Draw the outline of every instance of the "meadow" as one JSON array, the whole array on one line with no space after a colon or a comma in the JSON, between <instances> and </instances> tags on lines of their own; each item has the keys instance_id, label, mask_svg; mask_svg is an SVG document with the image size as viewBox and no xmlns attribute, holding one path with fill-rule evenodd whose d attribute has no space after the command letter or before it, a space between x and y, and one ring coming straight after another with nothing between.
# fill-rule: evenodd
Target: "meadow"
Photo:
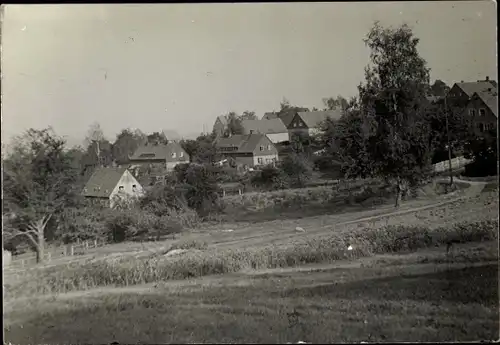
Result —
<instances>
[{"instance_id":1,"label":"meadow","mask_svg":"<svg viewBox=\"0 0 500 345\"><path fill-rule=\"evenodd\" d=\"M397 211L391 206L381 206L345 213L326 214L296 219L215 224L183 233L174 240L162 241L153 249L140 243L122 243L97 249L72 261L37 267L16 278L5 273L4 302L5 339L16 344L39 343L100 343L116 341L123 343L250 342L256 343L368 341L472 341L498 338L498 183L471 184L449 195L410 199Z\"/></svg>"}]
</instances>

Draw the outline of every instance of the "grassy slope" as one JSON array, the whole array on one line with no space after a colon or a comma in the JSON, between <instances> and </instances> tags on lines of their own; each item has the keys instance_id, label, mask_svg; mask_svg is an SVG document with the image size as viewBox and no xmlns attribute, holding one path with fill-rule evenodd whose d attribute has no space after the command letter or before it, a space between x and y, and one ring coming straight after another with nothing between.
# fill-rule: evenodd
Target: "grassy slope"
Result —
<instances>
[{"instance_id":1,"label":"grassy slope","mask_svg":"<svg viewBox=\"0 0 500 345\"><path fill-rule=\"evenodd\" d=\"M81 292L11 301L5 305L5 339L17 344L34 343L102 343L117 341L122 343L217 342L264 342L275 343L300 340L311 342L380 341L460 341L498 338L498 263L497 243L464 244L450 256L446 256L443 248L405 255L389 255L298 269L282 269L214 276L182 281L165 282L159 286L147 286L99 289L93 292ZM295 311L299 313L297 321L290 314Z\"/></svg>"}]
</instances>

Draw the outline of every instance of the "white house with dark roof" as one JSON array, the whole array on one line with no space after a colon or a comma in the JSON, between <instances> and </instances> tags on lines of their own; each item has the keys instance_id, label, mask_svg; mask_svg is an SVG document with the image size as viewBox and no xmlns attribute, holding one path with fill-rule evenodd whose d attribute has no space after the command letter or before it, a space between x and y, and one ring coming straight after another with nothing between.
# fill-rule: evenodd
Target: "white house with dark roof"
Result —
<instances>
[{"instance_id":1,"label":"white house with dark roof","mask_svg":"<svg viewBox=\"0 0 500 345\"><path fill-rule=\"evenodd\" d=\"M278 161L278 151L273 143L265 134L257 133L252 133L250 134L236 135L226 138L219 138L216 142L216 149L223 157L228 158L235 162L239 166L248 167L270 164Z\"/></svg>"},{"instance_id":2,"label":"white house with dark roof","mask_svg":"<svg viewBox=\"0 0 500 345\"><path fill-rule=\"evenodd\" d=\"M148 166L164 166L167 171L171 171L176 165L190 162L190 158L189 156L178 142L171 141L166 144L145 144L137 149L132 156L129 156L129 162L131 165Z\"/></svg>"},{"instance_id":3,"label":"white house with dark roof","mask_svg":"<svg viewBox=\"0 0 500 345\"><path fill-rule=\"evenodd\" d=\"M288 141L288 131L282 120L278 118L263 120L243 120L242 123L243 130L243 134L259 133L264 134L274 143L278 143Z\"/></svg>"},{"instance_id":4,"label":"white house with dark roof","mask_svg":"<svg viewBox=\"0 0 500 345\"><path fill-rule=\"evenodd\" d=\"M291 120L287 128L288 130L290 141L294 135L309 136L315 135L320 132L321 128L321 124L328 118L335 120L339 120L342 115L342 110L338 109L337 110L319 111L297 112Z\"/></svg>"},{"instance_id":5,"label":"white house with dark roof","mask_svg":"<svg viewBox=\"0 0 500 345\"><path fill-rule=\"evenodd\" d=\"M143 195L144 189L130 172L126 168L118 167L99 167L94 171L81 193L85 198L93 203L98 203L113 208L118 200L123 199L139 197Z\"/></svg>"}]
</instances>

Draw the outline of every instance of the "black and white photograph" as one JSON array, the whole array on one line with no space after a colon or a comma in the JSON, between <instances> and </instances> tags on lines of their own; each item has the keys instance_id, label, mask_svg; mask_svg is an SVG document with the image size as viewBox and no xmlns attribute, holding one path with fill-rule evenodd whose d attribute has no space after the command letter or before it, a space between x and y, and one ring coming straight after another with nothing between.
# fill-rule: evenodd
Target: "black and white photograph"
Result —
<instances>
[{"instance_id":1,"label":"black and white photograph","mask_svg":"<svg viewBox=\"0 0 500 345\"><path fill-rule=\"evenodd\" d=\"M1 81L3 344L303 344L413 342L487 342L500 340L497 19L496 1L430 1L187 3L1 4Z\"/></svg>"}]
</instances>

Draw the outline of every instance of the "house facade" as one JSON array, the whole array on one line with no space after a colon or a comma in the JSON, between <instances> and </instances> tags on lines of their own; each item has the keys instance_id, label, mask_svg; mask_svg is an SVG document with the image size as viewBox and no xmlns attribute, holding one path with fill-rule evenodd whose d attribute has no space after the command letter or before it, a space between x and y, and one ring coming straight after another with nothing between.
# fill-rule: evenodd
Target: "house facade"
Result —
<instances>
[{"instance_id":1,"label":"house facade","mask_svg":"<svg viewBox=\"0 0 500 345\"><path fill-rule=\"evenodd\" d=\"M179 143L172 141L167 144L146 144L139 147L129 159L129 163L132 165L138 165L142 167L151 167L164 168L168 171L172 171L176 165L190 162L190 157L185 151Z\"/></svg>"},{"instance_id":2,"label":"house facade","mask_svg":"<svg viewBox=\"0 0 500 345\"><path fill-rule=\"evenodd\" d=\"M243 120L242 123L243 130L243 134L259 133L264 134L274 143L278 143L283 142L288 140L288 131L281 119L277 118L266 120Z\"/></svg>"},{"instance_id":3,"label":"house facade","mask_svg":"<svg viewBox=\"0 0 500 345\"><path fill-rule=\"evenodd\" d=\"M144 189L130 172L125 168L109 167L101 168L96 169L83 189L82 194L91 204L99 204L113 208L119 200L125 200L142 196L144 193Z\"/></svg>"},{"instance_id":4,"label":"house facade","mask_svg":"<svg viewBox=\"0 0 500 345\"><path fill-rule=\"evenodd\" d=\"M273 143L265 134L257 133L252 133L250 134L236 135L226 138L221 138L216 141L216 146L217 152L223 156L234 161L237 166L242 166L248 168L262 165L271 164L278 161L278 151Z\"/></svg>"},{"instance_id":5,"label":"house facade","mask_svg":"<svg viewBox=\"0 0 500 345\"><path fill-rule=\"evenodd\" d=\"M217 117L213 126L213 131L216 135L218 137L223 137L227 129L228 123L226 117L222 115Z\"/></svg>"},{"instance_id":6,"label":"house facade","mask_svg":"<svg viewBox=\"0 0 500 345\"><path fill-rule=\"evenodd\" d=\"M321 111L301 112L297 112L290 122L287 128L290 142L296 136L309 137L319 133L321 130L321 125L327 118L331 118L337 120L342 116L342 110L330 110L328 111Z\"/></svg>"},{"instance_id":7,"label":"house facade","mask_svg":"<svg viewBox=\"0 0 500 345\"><path fill-rule=\"evenodd\" d=\"M468 116L471 121L472 129L475 135L482 136L492 130L497 130L498 114L498 106L497 101L498 95L496 89L494 91L474 93L467 105L464 112L464 116Z\"/></svg>"}]
</instances>

